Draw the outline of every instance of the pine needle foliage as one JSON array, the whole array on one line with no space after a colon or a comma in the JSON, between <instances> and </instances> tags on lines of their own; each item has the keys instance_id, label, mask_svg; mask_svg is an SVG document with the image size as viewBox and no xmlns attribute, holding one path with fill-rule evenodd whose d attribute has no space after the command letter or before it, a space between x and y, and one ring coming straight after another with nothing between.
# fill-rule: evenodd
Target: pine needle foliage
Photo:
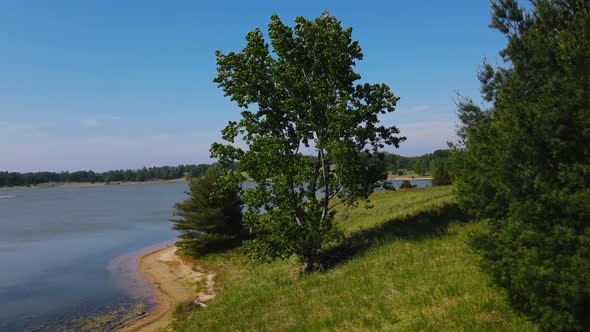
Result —
<instances>
[{"instance_id":1,"label":"pine needle foliage","mask_svg":"<svg viewBox=\"0 0 590 332\"><path fill-rule=\"evenodd\" d=\"M174 205L175 210L174 214L175 218L171 219L173 223L173 229L180 231L179 240L176 244L180 251L188 255L195 255L222 249L237 239L242 230L242 204L239 194L239 185L224 187L220 186L218 180L230 173L217 164L209 168L204 176L191 180L187 193L189 197L185 200Z\"/></svg>"},{"instance_id":2,"label":"pine needle foliage","mask_svg":"<svg viewBox=\"0 0 590 332\"><path fill-rule=\"evenodd\" d=\"M492 26L507 37L507 47L500 53L507 65L497 68L485 62L479 74L483 97L491 105L487 109L466 99L459 103L459 118L463 124L458 133L462 141L455 154L456 184L459 201L465 210L477 216L492 218L490 230L474 238L472 244L483 254L483 266L507 292L513 305L539 322L543 329L554 331L590 331L590 72L590 2L580 0L554 0L532 1L532 10L524 10L516 0L492 1Z\"/></svg>"}]
</instances>

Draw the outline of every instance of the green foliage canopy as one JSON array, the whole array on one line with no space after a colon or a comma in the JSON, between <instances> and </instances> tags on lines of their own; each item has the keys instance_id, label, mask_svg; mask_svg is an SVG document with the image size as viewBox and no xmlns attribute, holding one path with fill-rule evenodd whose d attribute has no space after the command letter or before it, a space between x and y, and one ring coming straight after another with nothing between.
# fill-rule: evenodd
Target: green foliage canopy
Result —
<instances>
[{"instance_id":1,"label":"green foliage canopy","mask_svg":"<svg viewBox=\"0 0 590 332\"><path fill-rule=\"evenodd\" d=\"M449 160L444 160L446 161L435 164L431 170L432 178L432 185L434 186L449 185L453 183L453 174L452 165Z\"/></svg>"},{"instance_id":2,"label":"green foliage canopy","mask_svg":"<svg viewBox=\"0 0 590 332\"><path fill-rule=\"evenodd\" d=\"M409 189L414 188L418 185L414 185L408 180L403 180L400 185L399 189Z\"/></svg>"},{"instance_id":3,"label":"green foliage canopy","mask_svg":"<svg viewBox=\"0 0 590 332\"><path fill-rule=\"evenodd\" d=\"M223 131L223 137L229 144L214 143L211 148L212 156L225 163L238 162L240 171L246 172L256 183L256 187L245 191L243 196L247 209L244 219L250 230L257 233L257 238L245 244L252 257L262 261L288 257L295 253L306 262L306 271L313 270L315 258L323 247L339 235L333 220L335 206L339 204L349 205L366 198L375 189L377 181L385 179L384 169L370 162L371 158L380 158L379 150L386 145L397 146L402 140L396 127L380 125L378 118L380 114L393 112L398 99L385 84L353 84L361 76L352 69L363 56L358 42L352 40L352 28L343 28L335 17L324 13L313 21L297 16L294 28L283 24L277 15L273 15L268 26L268 32L272 48L267 44L260 30L255 29L246 35L246 45L241 52L216 53L218 74L214 80L241 109L241 120L229 123ZM234 144L241 137L249 148L243 149ZM312 154L314 158L305 157L304 151Z\"/></svg>"},{"instance_id":4,"label":"green foliage canopy","mask_svg":"<svg viewBox=\"0 0 590 332\"><path fill-rule=\"evenodd\" d=\"M173 229L180 231L179 239L176 243L177 247L185 254L194 255L220 249L235 239L242 232L242 204L239 195L239 186L227 187L218 186L219 179L228 172L218 165L210 166L205 175L191 180L189 184L188 198L184 201L174 204L175 210L174 214L175 218L171 219L173 223Z\"/></svg>"},{"instance_id":5,"label":"green foliage canopy","mask_svg":"<svg viewBox=\"0 0 590 332\"><path fill-rule=\"evenodd\" d=\"M396 173L398 175L404 175L407 170L416 172L419 175L427 175L428 173L432 174L433 170L444 164L446 167L450 157L450 150L435 150L434 152L425 154L420 156L409 157L396 155L386 152L384 158L386 164L389 171Z\"/></svg>"},{"instance_id":6,"label":"green foliage canopy","mask_svg":"<svg viewBox=\"0 0 590 332\"><path fill-rule=\"evenodd\" d=\"M491 107L486 109L466 99L459 103L459 117L463 125L459 132L461 141L454 157L457 174L456 184L462 206L475 215L493 218L491 230L475 239L474 244L482 251L485 267L507 291L514 305L538 321L548 330L588 330L590 326L590 147L590 3L581 0L551 1L533 1L533 10L529 12L520 8L515 0L492 1L492 27L506 35L508 42L501 54L508 66L496 68L484 62L479 75L482 85L482 94Z\"/></svg>"}]
</instances>

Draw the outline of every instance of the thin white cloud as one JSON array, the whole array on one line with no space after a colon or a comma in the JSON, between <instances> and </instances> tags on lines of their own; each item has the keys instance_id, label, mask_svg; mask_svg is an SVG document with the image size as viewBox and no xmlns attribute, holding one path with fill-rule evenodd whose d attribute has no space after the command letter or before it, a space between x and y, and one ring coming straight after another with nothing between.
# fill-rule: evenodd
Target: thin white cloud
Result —
<instances>
[{"instance_id":1,"label":"thin white cloud","mask_svg":"<svg viewBox=\"0 0 590 332\"><path fill-rule=\"evenodd\" d=\"M433 109L431 105L422 104L424 105L417 105L409 107L402 107L397 109L396 111L403 112L421 112Z\"/></svg>"},{"instance_id":2,"label":"thin white cloud","mask_svg":"<svg viewBox=\"0 0 590 332\"><path fill-rule=\"evenodd\" d=\"M98 115L100 116L96 116L89 118L85 118L80 120L80 124L84 127L90 128L103 126L113 122L121 120L121 117L116 115Z\"/></svg>"},{"instance_id":3,"label":"thin white cloud","mask_svg":"<svg viewBox=\"0 0 590 332\"><path fill-rule=\"evenodd\" d=\"M430 110L432 107L429 105L418 105L413 107L409 110L418 112L423 111Z\"/></svg>"},{"instance_id":4,"label":"thin white cloud","mask_svg":"<svg viewBox=\"0 0 590 332\"><path fill-rule=\"evenodd\" d=\"M97 119L91 118L87 119L84 119L80 120L81 125L85 127L98 127L103 123Z\"/></svg>"},{"instance_id":5,"label":"thin white cloud","mask_svg":"<svg viewBox=\"0 0 590 332\"><path fill-rule=\"evenodd\" d=\"M0 121L0 126L2 129L3 133L21 133L27 131L38 131L49 128L54 127L56 124L53 122L46 121L34 122L18 122Z\"/></svg>"},{"instance_id":6,"label":"thin white cloud","mask_svg":"<svg viewBox=\"0 0 590 332\"><path fill-rule=\"evenodd\" d=\"M12 142L0 140L0 151L12 157L5 160L0 160L0 170L19 171L23 172L45 170L55 171L70 170L70 171L88 169L99 171L114 169L140 168L144 166L171 165L211 162L209 155L210 142L196 142L188 140L186 135L178 135L166 133L141 136L105 136L83 137L77 140L62 139L31 142Z\"/></svg>"},{"instance_id":7,"label":"thin white cloud","mask_svg":"<svg viewBox=\"0 0 590 332\"><path fill-rule=\"evenodd\" d=\"M70 137L56 136L41 139L36 136L51 134L50 128L56 124L50 122L20 123L4 120L0 122L0 150L7 158L0 160L0 170L32 171L41 170L71 170L92 169L100 171L109 169L132 168L155 165L211 162L209 150L213 141L222 142L220 131L212 129L200 131L180 132L162 132L145 135L84 135L75 140ZM418 155L445 148L447 140L455 140L455 124L454 120L415 119L411 120L406 118L407 122L392 121L391 123L399 127L402 135L407 137L407 141L401 143L400 149L386 149L391 152L403 155ZM98 125L107 126L110 121L108 117L95 117L84 120L95 120L99 122L87 121L86 125ZM247 148L242 140L237 140L235 145L242 148Z\"/></svg>"},{"instance_id":8,"label":"thin white cloud","mask_svg":"<svg viewBox=\"0 0 590 332\"><path fill-rule=\"evenodd\" d=\"M399 149L392 152L403 155L419 155L431 152L438 149L446 149L448 141L456 141L456 130L455 121L428 121L426 122L418 122L402 124L398 125L402 136L406 136L407 140L401 143Z\"/></svg>"}]
</instances>

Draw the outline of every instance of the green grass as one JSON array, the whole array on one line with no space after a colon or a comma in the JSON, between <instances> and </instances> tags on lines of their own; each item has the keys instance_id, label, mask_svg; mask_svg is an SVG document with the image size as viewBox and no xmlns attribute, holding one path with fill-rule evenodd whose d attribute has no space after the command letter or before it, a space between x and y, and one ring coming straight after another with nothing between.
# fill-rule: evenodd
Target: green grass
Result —
<instances>
[{"instance_id":1,"label":"green grass","mask_svg":"<svg viewBox=\"0 0 590 332\"><path fill-rule=\"evenodd\" d=\"M451 187L431 187L417 189L392 191L383 191L374 193L371 197L368 205L370 208L366 208L367 204L361 202L357 208L351 209L341 209L337 215L337 219L342 229L347 235L365 228L375 227L385 222L395 218L401 218L416 214L418 212L435 209L443 206L452 202L452 198Z\"/></svg>"},{"instance_id":2,"label":"green grass","mask_svg":"<svg viewBox=\"0 0 590 332\"><path fill-rule=\"evenodd\" d=\"M486 227L485 222L467 223L457 210L449 186L375 193L372 197L371 210L361 207L341 213L339 222L348 239L329 251L331 260L326 271L299 277L300 264L295 258L266 265L253 265L236 251L202 257L196 262L204 269L217 273L218 296L210 302L208 308L192 309L188 306L180 307L176 315L175 329L183 331L224 331L247 330L270 331L385 330L408 331L426 330L447 331L490 331L499 330L526 331L537 330L536 326L514 313L507 303L505 295L491 284L489 277L478 269L478 258L465 243L470 233L480 231Z\"/></svg>"}]
</instances>

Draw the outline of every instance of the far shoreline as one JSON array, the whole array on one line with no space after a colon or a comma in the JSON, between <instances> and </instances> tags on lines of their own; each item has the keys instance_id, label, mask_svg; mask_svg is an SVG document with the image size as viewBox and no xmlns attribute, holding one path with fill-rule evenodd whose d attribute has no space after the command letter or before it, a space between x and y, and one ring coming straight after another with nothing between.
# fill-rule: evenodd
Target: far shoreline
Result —
<instances>
[{"instance_id":1,"label":"far shoreline","mask_svg":"<svg viewBox=\"0 0 590 332\"><path fill-rule=\"evenodd\" d=\"M89 183L91 182L57 182L41 183L37 185L5 187L0 187L0 190L11 190L34 189L68 188L75 187L94 187L107 186L128 185L151 184L176 183L187 183L191 180L184 178L180 178L176 179L162 180L132 181L119 181L107 183L101 182ZM412 180L417 181L432 180L432 177L428 176L399 176L389 175L386 180L393 181L401 181L405 180L412 181ZM13 198L13 196L8 197L2 196L1 198ZM247 181L251 181L251 179L247 179Z\"/></svg>"},{"instance_id":2,"label":"far shoreline","mask_svg":"<svg viewBox=\"0 0 590 332\"><path fill-rule=\"evenodd\" d=\"M387 178L387 180L401 180L399 181L408 180L410 181L415 180L432 180L432 177L430 176L414 176L402 175L404 176L389 175Z\"/></svg>"},{"instance_id":3,"label":"far shoreline","mask_svg":"<svg viewBox=\"0 0 590 332\"><path fill-rule=\"evenodd\" d=\"M126 185L149 184L176 183L185 183L189 181L188 179L184 178L177 178L179 179L161 180L149 180L141 182L142 181L116 181L108 183L100 182L53 182L41 183L36 185L22 186L4 187L0 187L0 190L10 190L33 189L46 189L57 188L80 187L90 187L109 186Z\"/></svg>"}]
</instances>

